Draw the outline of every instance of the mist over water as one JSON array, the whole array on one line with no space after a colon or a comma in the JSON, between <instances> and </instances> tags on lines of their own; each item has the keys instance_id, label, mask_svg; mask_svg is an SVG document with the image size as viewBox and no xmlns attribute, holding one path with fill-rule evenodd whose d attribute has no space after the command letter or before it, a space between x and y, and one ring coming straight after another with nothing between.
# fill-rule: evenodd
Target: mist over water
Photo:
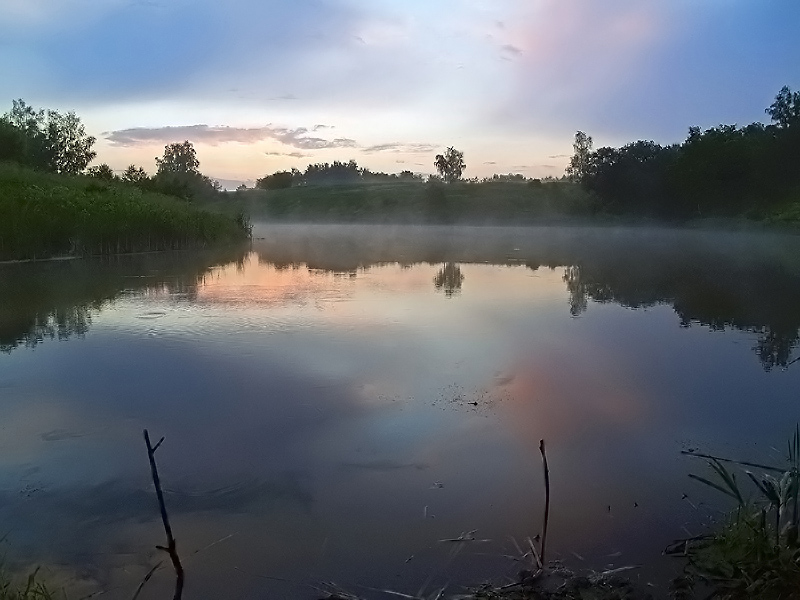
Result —
<instances>
[{"instance_id":1,"label":"mist over water","mask_svg":"<svg viewBox=\"0 0 800 600\"><path fill-rule=\"evenodd\" d=\"M685 476L703 468L679 453L688 448L769 463L798 418L800 302L800 239L773 234L630 228L456 228L256 224L252 246L214 257L180 254L62 264L0 266L0 384L2 432L0 526L7 523L12 556L61 568L72 590L100 584L110 597L128 598L159 556L153 545L164 543L140 430L167 437L158 456L176 537L187 569L187 594L197 597L316 597L309 585L330 579L344 585L390 588L410 595L449 582L470 583L517 573L514 543L540 532L543 488L537 441L546 438L552 481L551 552L576 567L643 564L637 574L660 595L674 566L659 555L669 541L701 530L726 504ZM149 593L171 587L171 573L158 570ZM475 529L479 543L439 542Z\"/></svg>"}]
</instances>

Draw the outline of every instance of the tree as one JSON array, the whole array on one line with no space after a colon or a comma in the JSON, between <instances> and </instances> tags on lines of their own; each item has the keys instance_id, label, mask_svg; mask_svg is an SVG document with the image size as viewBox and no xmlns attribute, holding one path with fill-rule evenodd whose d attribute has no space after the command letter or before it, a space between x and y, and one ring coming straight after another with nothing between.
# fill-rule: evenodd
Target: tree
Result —
<instances>
[{"instance_id":1,"label":"tree","mask_svg":"<svg viewBox=\"0 0 800 600\"><path fill-rule=\"evenodd\" d=\"M783 86L777 95L774 102L765 111L778 126L785 128L795 124L800 124L800 92L792 92L788 86Z\"/></svg>"},{"instance_id":2,"label":"tree","mask_svg":"<svg viewBox=\"0 0 800 600\"><path fill-rule=\"evenodd\" d=\"M440 154L435 157L434 165L441 177L448 183L452 183L460 179L463 172L466 166L463 159L463 152L457 151L452 147L448 147L443 155Z\"/></svg>"},{"instance_id":3,"label":"tree","mask_svg":"<svg viewBox=\"0 0 800 600\"><path fill-rule=\"evenodd\" d=\"M71 111L63 115L56 111L48 110L46 133L48 162L50 170L59 173L77 174L84 170L97 154L91 148L97 139L93 136L87 135L83 125L75 113Z\"/></svg>"},{"instance_id":4,"label":"tree","mask_svg":"<svg viewBox=\"0 0 800 600\"><path fill-rule=\"evenodd\" d=\"M171 173L199 174L199 162L196 156L196 152L191 142L187 140L182 143L173 143L165 146L163 158L155 158L158 169L157 174L159 175Z\"/></svg>"},{"instance_id":5,"label":"tree","mask_svg":"<svg viewBox=\"0 0 800 600\"><path fill-rule=\"evenodd\" d=\"M97 166L92 167L88 170L87 174L91 177L106 181L112 181L118 178L117 177L109 165L105 163Z\"/></svg>"},{"instance_id":6,"label":"tree","mask_svg":"<svg viewBox=\"0 0 800 600\"><path fill-rule=\"evenodd\" d=\"M202 195L210 196L220 191L222 187L220 183L200 173L199 168L199 161L192 143L187 140L181 143L173 143L165 146L163 158L156 158L157 171L152 180L152 189L170 195L174 195L189 200Z\"/></svg>"},{"instance_id":7,"label":"tree","mask_svg":"<svg viewBox=\"0 0 800 600\"><path fill-rule=\"evenodd\" d=\"M122 181L134 184L141 184L147 182L149 178L145 170L141 167L131 164L124 171L121 176Z\"/></svg>"},{"instance_id":8,"label":"tree","mask_svg":"<svg viewBox=\"0 0 800 600\"><path fill-rule=\"evenodd\" d=\"M286 171L280 171L256 180L256 187L260 189L269 190L292 188L293 180L293 173Z\"/></svg>"},{"instance_id":9,"label":"tree","mask_svg":"<svg viewBox=\"0 0 800 600\"><path fill-rule=\"evenodd\" d=\"M36 110L20 99L12 101L12 109L0 118L0 133L3 149L0 153L6 159L10 159L35 168L60 173L69 173L74 174L83 171L96 155L91 149L96 140L93 136L87 135L84 127L73 111L63 114L53 110Z\"/></svg>"},{"instance_id":10,"label":"tree","mask_svg":"<svg viewBox=\"0 0 800 600\"><path fill-rule=\"evenodd\" d=\"M574 153L566 170L566 175L571 179L582 183L589 173L593 143L592 137L581 131L576 131L573 147Z\"/></svg>"}]
</instances>

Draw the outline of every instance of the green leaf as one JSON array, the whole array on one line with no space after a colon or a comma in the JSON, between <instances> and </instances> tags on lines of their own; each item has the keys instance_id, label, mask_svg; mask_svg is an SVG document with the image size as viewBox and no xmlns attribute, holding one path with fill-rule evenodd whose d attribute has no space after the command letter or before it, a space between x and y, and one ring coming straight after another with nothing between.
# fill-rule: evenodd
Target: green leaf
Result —
<instances>
[{"instance_id":1,"label":"green leaf","mask_svg":"<svg viewBox=\"0 0 800 600\"><path fill-rule=\"evenodd\" d=\"M689 477L699 481L704 484L714 488L723 493L733 498L738 500L739 498L729 490L707 479L693 474L688 474Z\"/></svg>"}]
</instances>

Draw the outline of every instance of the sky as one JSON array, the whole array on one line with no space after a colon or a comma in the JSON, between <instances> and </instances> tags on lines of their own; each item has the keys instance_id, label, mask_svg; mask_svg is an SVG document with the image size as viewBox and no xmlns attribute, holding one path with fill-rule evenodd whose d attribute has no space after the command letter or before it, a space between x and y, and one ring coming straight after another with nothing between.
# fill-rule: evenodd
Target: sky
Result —
<instances>
[{"instance_id":1,"label":"sky","mask_svg":"<svg viewBox=\"0 0 800 600\"><path fill-rule=\"evenodd\" d=\"M683 141L689 126L711 127L723 123L746 124L767 119L764 111L784 84L800 90L800 2L794 0L219 0L0 0L0 113L10 109L12 99L21 98L32 106L75 111L96 140L97 164L105 162L118 171L133 163L153 172L166 144L189 140L195 145L202 172L230 187L292 166L303 170L310 163L352 159L375 171L432 173L434 157L451 145L464 153L467 178L514 172L531 177L561 176L571 154L574 133L580 129L592 136L596 147L645 139L667 144Z\"/></svg>"}]
</instances>

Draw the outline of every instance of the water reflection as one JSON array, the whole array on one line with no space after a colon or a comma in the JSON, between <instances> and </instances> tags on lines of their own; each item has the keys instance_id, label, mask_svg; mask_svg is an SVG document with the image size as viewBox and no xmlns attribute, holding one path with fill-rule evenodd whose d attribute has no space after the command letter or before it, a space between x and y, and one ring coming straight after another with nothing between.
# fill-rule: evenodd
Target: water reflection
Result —
<instances>
[{"instance_id":1,"label":"water reflection","mask_svg":"<svg viewBox=\"0 0 800 600\"><path fill-rule=\"evenodd\" d=\"M246 248L220 250L171 253L152 253L111 258L0 265L0 352L8 352L18 346L34 347L46 339L65 339L86 334L92 322L92 317L123 293L166 293L192 301L195 297L198 284L214 265L229 264L240 265L246 255Z\"/></svg>"},{"instance_id":2,"label":"water reflection","mask_svg":"<svg viewBox=\"0 0 800 600\"><path fill-rule=\"evenodd\" d=\"M264 230L253 246L258 262L286 275L248 283L234 292L230 281L216 289L230 300L232 292L240 302L254 301L253 293L274 295L274 302L324 295L329 285L322 280L314 282L314 275L353 278L370 267L386 264L441 264L432 281L449 298L461 292L464 276L460 263L525 264L534 272L543 267L564 269L563 278L569 297L569 313L577 318L587 311L591 303L614 303L637 310L662 304L673 306L682 326L702 325L712 330L736 329L756 334L753 350L765 370L791 365L800 339L800 266L796 265L800 244L797 237L768 235L658 230L510 229L295 226L277 225ZM149 255L111 260L0 266L0 351L7 352L19 345L34 346L46 339L62 339L87 333L94 315L122 292L165 293L194 302L199 288L212 295L211 265L232 262L241 275L248 255L241 251L222 253L182 253L169 256Z\"/></svg>"},{"instance_id":3,"label":"water reflection","mask_svg":"<svg viewBox=\"0 0 800 600\"><path fill-rule=\"evenodd\" d=\"M678 451L690 443L710 451L757 461L782 434L774 425L795 419L799 369L765 373L749 348L765 338L765 366L788 365L797 341L799 294L796 239L678 232L562 230L349 228L281 226L262 230L250 253L193 262L153 256L118 265L97 264L17 265L1 273L5 355L0 356L0 458L0 524L13 523L14 556L75 567L115 598L129 598L143 577L162 557L152 547L163 539L140 432L144 426L167 439L158 456L176 535L187 556L188 592L205 597L315 597L306 584L328 579L415 594L424 582L467 581L514 573L520 566L502 557L515 552L508 536L520 539L538 532L542 487L536 442L546 437L553 481L552 553L569 561L576 551L594 568L658 560L664 544L707 518L700 489L691 487ZM36 347L36 327L48 318L55 338L70 306L88 315L62 330L85 339ZM438 541L474 529L493 542L480 548L465 546L455 560ZM169 572L156 573L150 593L170 589ZM644 568L641 580L659 582L657 569ZM686 492L698 510L680 499Z\"/></svg>"},{"instance_id":4,"label":"water reflection","mask_svg":"<svg viewBox=\"0 0 800 600\"><path fill-rule=\"evenodd\" d=\"M443 290L447 298L449 298L460 292L464 278L464 276L458 264L452 263L445 263L439 270L434 278L434 285L437 290Z\"/></svg>"},{"instance_id":5,"label":"water reflection","mask_svg":"<svg viewBox=\"0 0 800 600\"><path fill-rule=\"evenodd\" d=\"M542 267L565 269L563 279L569 294L569 313L576 317L587 311L590 301L640 309L663 304L671 305L679 317L681 326L702 325L712 330L737 329L757 334L754 351L765 370L791 365L800 339L800 240L797 236L751 233L635 229L533 228L490 228L271 226L253 246L262 261L278 265L305 265L320 271L350 271L395 262L404 265L445 263L434 278L434 285L449 297L459 292L464 278L458 263L525 264L534 272Z\"/></svg>"}]
</instances>

